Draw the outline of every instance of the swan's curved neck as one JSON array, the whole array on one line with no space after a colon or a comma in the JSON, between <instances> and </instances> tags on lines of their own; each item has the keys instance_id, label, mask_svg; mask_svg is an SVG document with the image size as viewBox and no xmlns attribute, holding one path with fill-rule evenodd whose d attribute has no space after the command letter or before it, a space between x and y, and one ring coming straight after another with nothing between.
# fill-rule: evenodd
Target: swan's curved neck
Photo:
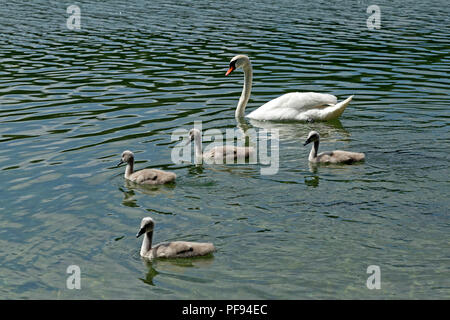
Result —
<instances>
[{"instance_id":1,"label":"swan's curved neck","mask_svg":"<svg viewBox=\"0 0 450 320\"><path fill-rule=\"evenodd\" d=\"M237 118L243 118L245 114L245 109L250 96L252 85L252 66L249 60L243 67L244 73L244 83L243 90L236 109L235 116Z\"/></svg>"},{"instance_id":2,"label":"swan's curved neck","mask_svg":"<svg viewBox=\"0 0 450 320\"><path fill-rule=\"evenodd\" d=\"M140 255L143 256L144 256L151 250L152 242L153 231L150 231L145 233L143 241L141 246Z\"/></svg>"},{"instance_id":3,"label":"swan's curved neck","mask_svg":"<svg viewBox=\"0 0 450 320\"><path fill-rule=\"evenodd\" d=\"M133 172L134 163L134 159L130 160L127 164L125 171L125 178L128 179L129 177Z\"/></svg>"},{"instance_id":4,"label":"swan's curved neck","mask_svg":"<svg viewBox=\"0 0 450 320\"><path fill-rule=\"evenodd\" d=\"M202 141L201 136L200 134L196 134L194 137L194 147L195 157L195 161L196 165L200 161L201 164L201 160L203 156L202 151Z\"/></svg>"},{"instance_id":5,"label":"swan's curved neck","mask_svg":"<svg viewBox=\"0 0 450 320\"><path fill-rule=\"evenodd\" d=\"M310 152L309 157L309 161L310 161L314 160L317 156L319 145L319 140L315 140L317 141L314 141L314 144Z\"/></svg>"}]
</instances>

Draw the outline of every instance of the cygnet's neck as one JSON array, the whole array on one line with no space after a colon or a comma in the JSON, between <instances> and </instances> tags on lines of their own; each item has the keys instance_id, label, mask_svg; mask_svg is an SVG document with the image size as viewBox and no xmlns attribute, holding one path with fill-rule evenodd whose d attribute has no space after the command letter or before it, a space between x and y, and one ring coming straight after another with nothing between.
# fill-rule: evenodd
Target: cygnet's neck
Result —
<instances>
[{"instance_id":1,"label":"cygnet's neck","mask_svg":"<svg viewBox=\"0 0 450 320\"><path fill-rule=\"evenodd\" d=\"M144 234L143 242L142 243L140 253L141 256L145 256L151 250L152 242L153 231L149 231Z\"/></svg>"},{"instance_id":2,"label":"cygnet's neck","mask_svg":"<svg viewBox=\"0 0 450 320\"><path fill-rule=\"evenodd\" d=\"M319 140L315 140L317 141L314 141L314 143L309 155L309 161L310 161L314 160L317 156L319 145Z\"/></svg>"},{"instance_id":3,"label":"cygnet's neck","mask_svg":"<svg viewBox=\"0 0 450 320\"><path fill-rule=\"evenodd\" d=\"M245 115L245 109L251 93L252 85L252 66L250 61L249 61L243 65L244 77L244 83L243 90L240 97L235 113L235 118L243 118Z\"/></svg>"},{"instance_id":4,"label":"cygnet's neck","mask_svg":"<svg viewBox=\"0 0 450 320\"><path fill-rule=\"evenodd\" d=\"M201 163L202 161L203 154L202 153L202 142L201 133L196 133L194 136L194 145L195 159L195 163Z\"/></svg>"},{"instance_id":5,"label":"cygnet's neck","mask_svg":"<svg viewBox=\"0 0 450 320\"><path fill-rule=\"evenodd\" d=\"M132 157L127 163L127 165L125 171L125 175L124 175L127 180L129 177L133 172L134 163L134 159Z\"/></svg>"}]
</instances>

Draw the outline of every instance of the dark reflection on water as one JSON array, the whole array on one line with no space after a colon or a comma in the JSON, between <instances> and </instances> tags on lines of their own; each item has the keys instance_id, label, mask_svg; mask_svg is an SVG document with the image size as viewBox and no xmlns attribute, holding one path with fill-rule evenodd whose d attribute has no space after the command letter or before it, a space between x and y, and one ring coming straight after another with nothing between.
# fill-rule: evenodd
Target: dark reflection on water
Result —
<instances>
[{"instance_id":1,"label":"dark reflection on water","mask_svg":"<svg viewBox=\"0 0 450 320\"><path fill-rule=\"evenodd\" d=\"M185 268L196 268L201 269L210 266L214 259L212 254L207 256L190 258L191 259L159 259L153 260L143 259L145 265L148 269L145 279L140 279L145 283L154 286L153 279L160 274L162 274L165 276L174 278L187 279L194 282L204 282L204 280L200 278L196 279L188 279L188 276L184 275ZM155 269L157 268L162 271L159 272Z\"/></svg>"},{"instance_id":2,"label":"dark reflection on water","mask_svg":"<svg viewBox=\"0 0 450 320\"><path fill-rule=\"evenodd\" d=\"M373 298L390 299L449 298L448 274L449 180L449 84L448 8L447 2L381 1L381 30L371 31L366 27L368 1L224 1L129 1L110 0L106 2L79 0L82 14L81 31L71 31L66 28L66 4L55 1L7 1L0 8L1 45L0 50L0 213L3 225L0 234L0 298L65 299L274 299ZM202 121L203 129L234 129L246 135L266 129L279 129L279 169L276 175L260 175L260 165L195 165L191 162L173 163L170 154L179 142L170 139L174 129L191 129L196 121ZM249 54L254 69L253 88L246 113L284 93L295 91L311 91L335 94L339 98L355 95L339 121L304 123L235 122L234 113L243 86L243 73L237 70L234 77L224 77L230 59L237 53ZM218 249L212 259L143 262L139 255L140 240L135 237L141 218L152 215L157 224L155 242L179 240L213 242ZM321 151L340 149L364 152L368 160L360 165L312 167L307 160L310 148L302 145L310 129L321 132ZM136 168L159 168L177 173L175 185L142 187L123 180L124 167L115 167L121 153L129 148L137 155ZM78 265L82 273L81 290L66 290L67 266ZM379 265L382 273L382 290L367 290L368 265Z\"/></svg>"},{"instance_id":3,"label":"dark reflection on water","mask_svg":"<svg viewBox=\"0 0 450 320\"><path fill-rule=\"evenodd\" d=\"M320 178L318 175L313 175L315 176L305 176L304 181L305 181L305 185L313 187L317 187L319 186ZM317 173L317 166L310 165L310 169L312 173Z\"/></svg>"}]
</instances>

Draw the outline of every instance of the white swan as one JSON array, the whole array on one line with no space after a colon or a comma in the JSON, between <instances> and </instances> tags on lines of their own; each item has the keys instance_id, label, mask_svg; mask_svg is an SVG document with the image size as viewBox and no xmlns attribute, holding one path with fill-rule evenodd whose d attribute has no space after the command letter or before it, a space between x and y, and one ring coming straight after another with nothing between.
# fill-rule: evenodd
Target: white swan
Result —
<instances>
[{"instance_id":1,"label":"white swan","mask_svg":"<svg viewBox=\"0 0 450 320\"><path fill-rule=\"evenodd\" d=\"M352 99L353 95L338 104L337 99L334 95L311 92L294 92L285 94L266 103L246 116L249 118L262 121L267 120L292 120L309 121L316 120L325 121L338 118L343 112ZM253 71L250 60L246 55L237 55L231 59L228 70L225 75L229 75L234 69L242 68L244 72L244 87L236 109L235 116L238 119L244 117L245 108L251 93Z\"/></svg>"},{"instance_id":2,"label":"white swan","mask_svg":"<svg viewBox=\"0 0 450 320\"><path fill-rule=\"evenodd\" d=\"M117 166L121 165L123 163L127 163L124 176L127 179L133 182L140 184L149 184L156 185L163 184L175 181L176 177L175 173L160 170L156 169L143 169L135 172L133 171L134 163L134 155L131 151L127 150L122 153L120 161Z\"/></svg>"},{"instance_id":3,"label":"white swan","mask_svg":"<svg viewBox=\"0 0 450 320\"><path fill-rule=\"evenodd\" d=\"M189 138L187 144L194 140L194 148L196 161L198 164L201 160L205 160L206 163L217 163L221 164L225 162L226 163L233 163L239 160L244 160L250 157L256 153L253 147L240 147L228 145L222 146L218 146L214 147L207 152L203 153L202 150L202 145L201 132L197 129L191 129L189 132Z\"/></svg>"},{"instance_id":4,"label":"white swan","mask_svg":"<svg viewBox=\"0 0 450 320\"><path fill-rule=\"evenodd\" d=\"M319 133L315 131L311 131L308 136L307 140L305 141L304 146L314 141L314 144L309 155L309 161L313 163L338 164L352 164L352 163L365 160L365 154L363 153L352 152L337 150L329 152L323 152L318 155L318 150L320 138Z\"/></svg>"},{"instance_id":5,"label":"white swan","mask_svg":"<svg viewBox=\"0 0 450 320\"><path fill-rule=\"evenodd\" d=\"M141 256L149 259L158 258L182 258L207 255L214 252L216 247L211 243L204 243L180 241L167 242L158 244L152 247L152 241L154 226L155 224L152 218L146 217L142 219L139 232L135 235L138 237L145 234L140 251Z\"/></svg>"}]
</instances>

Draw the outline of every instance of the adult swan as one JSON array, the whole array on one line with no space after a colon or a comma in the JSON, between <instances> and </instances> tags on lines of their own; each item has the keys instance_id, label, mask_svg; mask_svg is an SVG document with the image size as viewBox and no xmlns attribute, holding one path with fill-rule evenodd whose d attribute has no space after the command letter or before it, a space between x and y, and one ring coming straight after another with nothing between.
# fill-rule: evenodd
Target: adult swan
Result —
<instances>
[{"instance_id":1,"label":"adult swan","mask_svg":"<svg viewBox=\"0 0 450 320\"><path fill-rule=\"evenodd\" d=\"M299 91L285 94L266 103L246 116L249 118L262 121L265 120L292 120L309 121L316 120L325 121L338 118L343 112L352 99L353 95L338 104L337 99L334 95L311 92L300 93ZM236 109L235 118L243 118L246 106L251 93L252 81L252 67L249 58L245 55L237 55L231 59L226 76L236 69L242 68L244 72L244 87Z\"/></svg>"}]
</instances>

